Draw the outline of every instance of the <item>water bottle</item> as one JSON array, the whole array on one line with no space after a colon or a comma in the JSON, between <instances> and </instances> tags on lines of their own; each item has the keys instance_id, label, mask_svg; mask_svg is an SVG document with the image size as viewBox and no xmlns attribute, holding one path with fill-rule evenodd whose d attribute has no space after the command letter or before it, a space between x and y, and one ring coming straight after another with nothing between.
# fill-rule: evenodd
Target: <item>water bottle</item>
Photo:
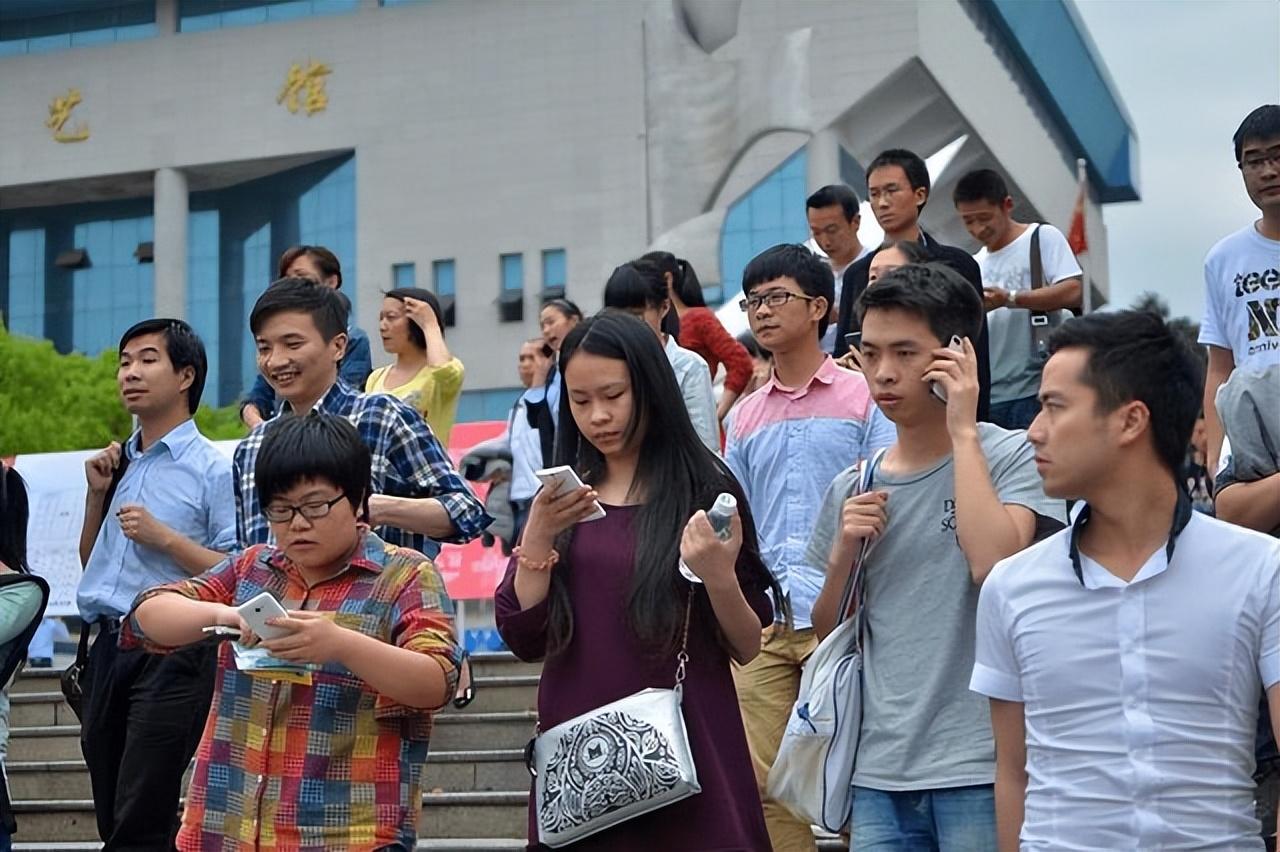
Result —
<instances>
[{"instance_id":1,"label":"water bottle","mask_svg":"<svg viewBox=\"0 0 1280 852\"><path fill-rule=\"evenodd\" d=\"M723 541L727 541L731 536L731 525L732 517L737 514L737 502L735 497L728 493L720 493L707 515L708 520L717 537ZM682 558L679 562L679 570L683 577L693 583L702 583L701 579L691 570Z\"/></svg>"}]
</instances>

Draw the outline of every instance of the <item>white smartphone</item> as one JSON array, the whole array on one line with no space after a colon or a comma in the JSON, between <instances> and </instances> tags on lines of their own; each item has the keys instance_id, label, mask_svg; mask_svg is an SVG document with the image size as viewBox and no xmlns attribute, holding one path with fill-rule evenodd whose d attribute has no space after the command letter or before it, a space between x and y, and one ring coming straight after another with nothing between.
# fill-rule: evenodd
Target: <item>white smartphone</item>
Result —
<instances>
[{"instance_id":1,"label":"white smartphone","mask_svg":"<svg viewBox=\"0 0 1280 852\"><path fill-rule=\"evenodd\" d=\"M555 495L584 487L584 483L570 466L562 465L536 471L534 475ZM604 518L606 514L597 500L594 505L594 512L582 520L586 521L592 521Z\"/></svg>"},{"instance_id":2,"label":"white smartphone","mask_svg":"<svg viewBox=\"0 0 1280 852\"><path fill-rule=\"evenodd\" d=\"M241 635L239 628L223 625L210 625L201 629L203 633L216 636L229 637L238 639Z\"/></svg>"},{"instance_id":3,"label":"white smartphone","mask_svg":"<svg viewBox=\"0 0 1280 852\"><path fill-rule=\"evenodd\" d=\"M934 396L940 401L945 404L947 401L947 393L944 387L939 383L935 381L930 383L930 389ZM947 347L953 351L964 353L964 349L963 342L959 336L953 335Z\"/></svg>"},{"instance_id":4,"label":"white smartphone","mask_svg":"<svg viewBox=\"0 0 1280 852\"><path fill-rule=\"evenodd\" d=\"M287 616L287 612L271 593L265 591L236 608L240 615L258 637L265 639L274 639L288 634L288 630L266 624L267 619Z\"/></svg>"}]
</instances>

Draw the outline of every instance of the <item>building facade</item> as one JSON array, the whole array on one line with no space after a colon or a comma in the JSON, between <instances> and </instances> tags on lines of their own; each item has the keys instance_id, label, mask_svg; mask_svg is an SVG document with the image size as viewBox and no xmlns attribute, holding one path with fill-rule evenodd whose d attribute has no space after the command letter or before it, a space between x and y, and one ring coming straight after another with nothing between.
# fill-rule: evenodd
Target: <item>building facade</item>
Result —
<instances>
[{"instance_id":1,"label":"building facade","mask_svg":"<svg viewBox=\"0 0 1280 852\"><path fill-rule=\"evenodd\" d=\"M514 395L519 342L535 335L541 299L563 293L589 311L599 307L603 284L613 266L656 246L691 259L713 304L734 296L745 261L768 245L807 238L803 199L813 187L843 179L863 192L862 165L887 146L948 155L923 223L945 241L971 245L949 203L953 182L968 169L990 165L1006 175L1026 218L1066 224L1076 196L1075 159L1089 162L1088 267L1095 305L1107 297L1106 242L1099 204L1136 198L1136 141L1124 107L1069 0L933 0L926 2L799 0L400 0L8 0L0 5L0 309L11 332L51 339L60 350L97 354L135 320L154 315L185 317L201 332L210 352L209 403L234 402L255 373L246 314L272 278L279 253L296 242L329 246L343 261L344 288L381 361L376 328L382 290L409 284L433 289L452 310L449 345L468 367L460 420L503 418Z\"/></svg>"}]
</instances>

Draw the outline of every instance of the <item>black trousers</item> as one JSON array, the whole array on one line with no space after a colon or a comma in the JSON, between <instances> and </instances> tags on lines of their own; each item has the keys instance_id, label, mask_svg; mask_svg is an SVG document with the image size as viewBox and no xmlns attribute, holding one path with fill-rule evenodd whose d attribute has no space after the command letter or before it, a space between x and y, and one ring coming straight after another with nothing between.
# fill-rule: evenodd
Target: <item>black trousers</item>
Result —
<instances>
[{"instance_id":1,"label":"black trousers","mask_svg":"<svg viewBox=\"0 0 1280 852\"><path fill-rule=\"evenodd\" d=\"M106 852L171 852L179 822L182 777L198 746L210 707L216 669L217 643L202 643L165 655L152 655L140 650L120 651L117 646L118 630L114 625L100 628L91 648L83 688L84 695L81 747L90 775L98 830Z\"/></svg>"}]
</instances>

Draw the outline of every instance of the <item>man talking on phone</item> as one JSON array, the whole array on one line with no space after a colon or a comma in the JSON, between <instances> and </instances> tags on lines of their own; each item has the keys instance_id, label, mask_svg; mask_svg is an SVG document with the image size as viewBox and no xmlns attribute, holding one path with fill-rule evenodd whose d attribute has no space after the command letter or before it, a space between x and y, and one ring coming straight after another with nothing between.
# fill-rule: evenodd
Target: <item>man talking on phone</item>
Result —
<instances>
[{"instance_id":1,"label":"man talking on phone","mask_svg":"<svg viewBox=\"0 0 1280 852\"><path fill-rule=\"evenodd\" d=\"M979 372L974 346L984 317L981 300L971 285L946 265L928 263L897 268L864 291L857 304L863 371L879 410L895 425L896 440L877 463L868 492L855 494L860 469L852 467L838 474L825 495L806 555L810 565L825 566L826 579L811 611L818 636L828 635L838 623L837 606L852 567L866 544L863 716L853 780L852 848L886 850L941 849L976 852L995 849L994 750L987 704L967 689L974 656L975 616L979 588L995 563L1064 525L1065 504L1045 497L1025 434L978 422Z\"/></svg>"},{"instance_id":2,"label":"man talking on phone","mask_svg":"<svg viewBox=\"0 0 1280 852\"><path fill-rule=\"evenodd\" d=\"M235 543L235 511L231 462L197 431L193 419L208 372L203 344L188 324L176 319L149 319L129 328L120 340L117 379L124 407L137 418L138 428L122 446L115 442L86 461L87 497L79 552L85 569L76 598L84 629L96 635L82 679L83 701L81 748L90 774L98 831L106 850L171 850L176 829L182 776L196 748L211 701L216 660L214 646L200 643L167 658L116 647L121 621L141 590L199 574L221 561Z\"/></svg>"}]
</instances>

